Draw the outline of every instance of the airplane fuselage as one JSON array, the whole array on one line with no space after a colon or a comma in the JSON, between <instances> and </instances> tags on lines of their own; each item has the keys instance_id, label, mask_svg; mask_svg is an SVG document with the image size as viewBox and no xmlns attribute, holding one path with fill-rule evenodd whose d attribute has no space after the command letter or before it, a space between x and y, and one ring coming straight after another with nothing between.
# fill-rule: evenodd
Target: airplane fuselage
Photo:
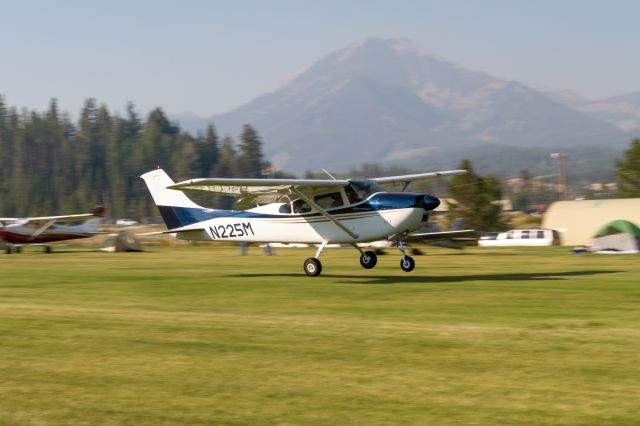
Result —
<instances>
[{"instance_id":1,"label":"airplane fuselage","mask_svg":"<svg viewBox=\"0 0 640 426\"><path fill-rule=\"evenodd\" d=\"M186 240L303 243L353 243L375 241L399 234L412 232L420 227L424 219L425 211L421 203L422 195L407 193L400 194L382 193L373 196L370 200L356 205L329 210L332 217L357 236L350 235L321 213L291 214L277 213L282 203L272 204L243 211L210 210L206 209L159 207L166 222L174 228L192 225L199 230L177 233L175 237Z\"/></svg>"},{"instance_id":2,"label":"airplane fuselage","mask_svg":"<svg viewBox=\"0 0 640 426\"><path fill-rule=\"evenodd\" d=\"M65 240L85 238L93 236L93 234L76 231L71 227L63 227L56 229L50 229L34 237L34 228L20 225L9 225L0 229L0 239L11 244L41 244Z\"/></svg>"}]
</instances>

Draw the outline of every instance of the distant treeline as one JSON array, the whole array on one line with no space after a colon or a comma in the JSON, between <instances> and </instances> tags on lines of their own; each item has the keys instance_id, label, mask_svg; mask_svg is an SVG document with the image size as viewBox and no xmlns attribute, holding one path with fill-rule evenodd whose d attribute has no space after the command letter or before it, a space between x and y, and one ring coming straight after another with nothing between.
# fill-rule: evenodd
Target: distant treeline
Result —
<instances>
[{"instance_id":1,"label":"distant treeline","mask_svg":"<svg viewBox=\"0 0 640 426\"><path fill-rule=\"evenodd\" d=\"M87 99L76 123L67 114L60 112L56 100L51 101L47 111L39 112L7 106L0 95L0 216L44 215L90 211L96 204L106 204L111 218L127 217L142 218L158 215L145 186L139 175L160 165L175 181L196 177L223 176L261 177L268 165L263 158L261 141L256 131L249 125L244 125L237 147L231 136L225 136L220 142L213 125L209 125L202 133L194 136L181 130L176 124L171 122L160 108L153 109L145 119L138 116L132 103L127 106L124 116L110 112L105 105L98 105L94 99ZM225 202L218 200L208 204L213 206Z\"/></svg>"}]
</instances>

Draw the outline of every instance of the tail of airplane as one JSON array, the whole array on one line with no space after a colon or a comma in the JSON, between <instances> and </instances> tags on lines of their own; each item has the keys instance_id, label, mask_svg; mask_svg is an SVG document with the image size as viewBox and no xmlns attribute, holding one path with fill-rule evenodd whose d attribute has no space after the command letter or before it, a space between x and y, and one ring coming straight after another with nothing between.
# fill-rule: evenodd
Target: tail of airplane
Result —
<instances>
[{"instance_id":1,"label":"tail of airplane","mask_svg":"<svg viewBox=\"0 0 640 426\"><path fill-rule=\"evenodd\" d=\"M92 213L94 217L90 219L86 220L79 225L76 226L75 229L81 232L91 233L97 231L98 227L102 224L105 213L105 208L100 205L95 207L94 211Z\"/></svg>"},{"instance_id":2,"label":"tail of airplane","mask_svg":"<svg viewBox=\"0 0 640 426\"><path fill-rule=\"evenodd\" d=\"M203 209L203 207L195 203L186 196L182 191L167 189L167 187L176 183L161 169L156 169L140 176L145 182L161 214L169 230L183 226L196 222L194 215L187 211L189 209Z\"/></svg>"}]
</instances>

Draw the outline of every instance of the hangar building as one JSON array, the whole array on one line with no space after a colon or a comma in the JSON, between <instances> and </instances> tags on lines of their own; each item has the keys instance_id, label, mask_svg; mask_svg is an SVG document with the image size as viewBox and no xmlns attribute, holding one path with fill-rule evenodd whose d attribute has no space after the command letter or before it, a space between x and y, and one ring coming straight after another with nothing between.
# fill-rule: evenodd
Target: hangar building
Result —
<instances>
[{"instance_id":1,"label":"hangar building","mask_svg":"<svg viewBox=\"0 0 640 426\"><path fill-rule=\"evenodd\" d=\"M574 201L561 201L553 203L544 215L542 227L557 230L560 235L562 245L580 245L590 243L598 229L611 221L620 219L629 221L640 227L640 198L624 199L588 200Z\"/></svg>"}]
</instances>

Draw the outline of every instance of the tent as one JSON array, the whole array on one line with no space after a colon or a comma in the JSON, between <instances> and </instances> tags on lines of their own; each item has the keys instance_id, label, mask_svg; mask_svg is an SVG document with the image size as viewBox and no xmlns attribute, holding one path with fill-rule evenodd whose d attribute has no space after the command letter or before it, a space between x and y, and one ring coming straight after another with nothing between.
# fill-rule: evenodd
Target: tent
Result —
<instances>
[{"instance_id":1,"label":"tent","mask_svg":"<svg viewBox=\"0 0 640 426\"><path fill-rule=\"evenodd\" d=\"M633 223L625 220L614 220L601 227L596 233L594 237L589 251L601 253L640 253L640 228Z\"/></svg>"},{"instance_id":2,"label":"tent","mask_svg":"<svg viewBox=\"0 0 640 426\"><path fill-rule=\"evenodd\" d=\"M114 234L110 234L104 245L100 250L102 252L139 252L143 251L141 246L138 240L135 236L128 232L123 230L118 233Z\"/></svg>"}]
</instances>

